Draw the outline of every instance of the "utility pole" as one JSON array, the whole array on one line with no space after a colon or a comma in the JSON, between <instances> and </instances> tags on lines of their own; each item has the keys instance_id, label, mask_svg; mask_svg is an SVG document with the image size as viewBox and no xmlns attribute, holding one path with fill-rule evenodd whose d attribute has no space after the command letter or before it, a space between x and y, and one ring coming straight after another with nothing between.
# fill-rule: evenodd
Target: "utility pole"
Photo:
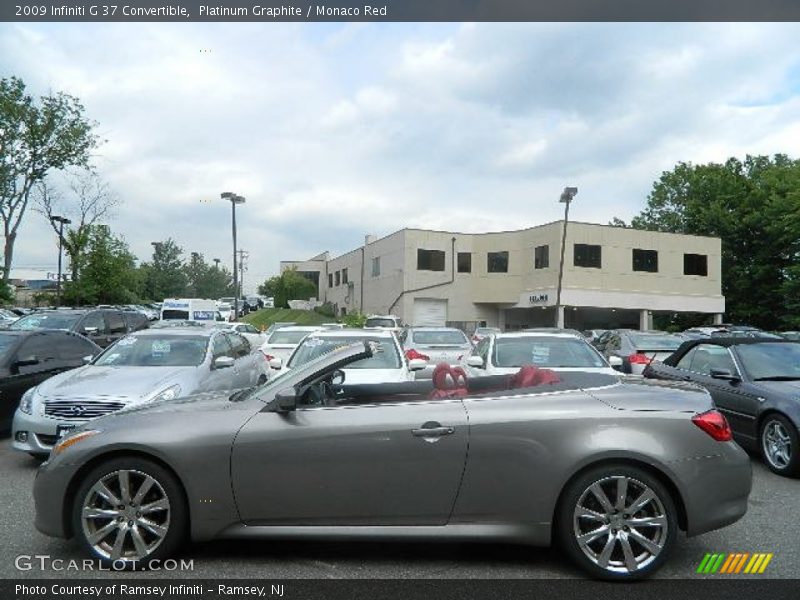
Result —
<instances>
[{"instance_id":1,"label":"utility pole","mask_svg":"<svg viewBox=\"0 0 800 600\"><path fill-rule=\"evenodd\" d=\"M566 187L563 191L558 202L565 203L565 208L564 219L561 240L559 267L557 287L557 294L555 310L555 326L558 328L564 328L564 312L561 303L562 286L564 267L564 262L566 239L570 203L578 192L578 187Z\"/></svg>"},{"instance_id":2,"label":"utility pole","mask_svg":"<svg viewBox=\"0 0 800 600\"><path fill-rule=\"evenodd\" d=\"M244 273L247 269L246 268L246 262L249 257L249 253L245 250L238 250L239 260L239 268L240 272L239 277L240 294L244 299Z\"/></svg>"},{"instance_id":3,"label":"utility pole","mask_svg":"<svg viewBox=\"0 0 800 600\"><path fill-rule=\"evenodd\" d=\"M236 205L245 203L246 199L232 192L223 192L220 197L231 202L232 210L232 227L233 249L233 266L234 288L234 303L233 310L235 320L238 320L239 312L238 313L239 297L238 271L237 262L237 236L236 213Z\"/></svg>"}]
</instances>

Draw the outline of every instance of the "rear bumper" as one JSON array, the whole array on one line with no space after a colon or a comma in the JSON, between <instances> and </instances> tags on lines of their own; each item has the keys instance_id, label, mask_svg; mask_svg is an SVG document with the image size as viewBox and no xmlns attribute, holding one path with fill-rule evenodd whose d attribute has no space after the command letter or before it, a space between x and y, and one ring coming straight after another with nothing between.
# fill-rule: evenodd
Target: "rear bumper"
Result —
<instances>
[{"instance_id":1,"label":"rear bumper","mask_svg":"<svg viewBox=\"0 0 800 600\"><path fill-rule=\"evenodd\" d=\"M730 525L743 517L747 510L747 503L752 485L752 468L749 456L734 442L727 442L719 445L720 450L718 454L687 459L670 464L684 485L683 495L687 519L687 535L691 537Z\"/></svg>"}]
</instances>

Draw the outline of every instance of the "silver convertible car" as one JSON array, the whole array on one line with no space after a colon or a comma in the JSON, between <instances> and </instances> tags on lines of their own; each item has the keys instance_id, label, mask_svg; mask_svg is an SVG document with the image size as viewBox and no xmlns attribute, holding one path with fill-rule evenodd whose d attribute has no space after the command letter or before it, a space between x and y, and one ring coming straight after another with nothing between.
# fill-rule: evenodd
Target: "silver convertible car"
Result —
<instances>
[{"instance_id":1,"label":"silver convertible car","mask_svg":"<svg viewBox=\"0 0 800 600\"><path fill-rule=\"evenodd\" d=\"M436 369L432 380L377 384L347 384L346 365L371 357L374 348L368 343L342 346L259 387L234 393L207 393L168 402L151 403L93 421L61 440L38 472L34 487L37 529L50 536L75 537L88 554L115 567L143 568L174 553L184 539L263 538L494 540L539 545L558 543L567 555L594 577L616 580L636 579L652 573L664 562L681 529L691 536L732 524L745 514L751 483L751 464L705 390L683 384L627 380L614 375L576 372L560 373L527 365L514 374L469 379L445 363Z\"/></svg>"}]
</instances>

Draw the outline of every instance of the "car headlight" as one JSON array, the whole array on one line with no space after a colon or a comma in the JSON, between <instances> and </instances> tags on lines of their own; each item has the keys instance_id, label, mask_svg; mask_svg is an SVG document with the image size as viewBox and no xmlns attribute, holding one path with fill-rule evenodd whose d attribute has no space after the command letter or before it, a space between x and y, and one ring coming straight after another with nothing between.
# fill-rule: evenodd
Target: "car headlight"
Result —
<instances>
[{"instance_id":1,"label":"car headlight","mask_svg":"<svg viewBox=\"0 0 800 600\"><path fill-rule=\"evenodd\" d=\"M74 433L63 438L54 446L52 453L55 455L59 454L68 448L97 434L100 433L100 430L87 430Z\"/></svg>"},{"instance_id":2,"label":"car headlight","mask_svg":"<svg viewBox=\"0 0 800 600\"><path fill-rule=\"evenodd\" d=\"M21 398L19 407L20 411L28 415L32 415L33 407L33 399L36 387L33 387L26 391Z\"/></svg>"},{"instance_id":3,"label":"car headlight","mask_svg":"<svg viewBox=\"0 0 800 600\"><path fill-rule=\"evenodd\" d=\"M165 401L170 400L179 396L181 390L180 385L176 384L164 390L152 398L151 397L151 401Z\"/></svg>"}]
</instances>

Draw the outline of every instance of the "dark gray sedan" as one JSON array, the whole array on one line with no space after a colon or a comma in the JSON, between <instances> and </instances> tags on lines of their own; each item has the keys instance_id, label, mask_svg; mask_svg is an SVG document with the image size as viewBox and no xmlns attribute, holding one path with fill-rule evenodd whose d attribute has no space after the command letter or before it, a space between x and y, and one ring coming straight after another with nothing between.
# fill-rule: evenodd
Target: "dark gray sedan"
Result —
<instances>
[{"instance_id":1,"label":"dark gray sedan","mask_svg":"<svg viewBox=\"0 0 800 600\"><path fill-rule=\"evenodd\" d=\"M761 452L768 467L779 475L800 476L800 343L756 337L737 338L714 337L686 342L662 364L653 363L644 372L645 377L666 380L689 381L702 385L710 392L718 409L725 414L730 423L736 440L746 448Z\"/></svg>"},{"instance_id":2,"label":"dark gray sedan","mask_svg":"<svg viewBox=\"0 0 800 600\"><path fill-rule=\"evenodd\" d=\"M62 440L39 472L34 489L37 529L50 536L76 537L88 554L117 568L141 568L174 553L181 541L229 538L422 539L478 541L491 540L540 545L557 541L567 555L594 577L616 580L638 579L655 571L666 559L680 528L691 536L732 524L744 515L751 486L751 468L745 452L733 442L725 418L714 410L709 394L694 386L625 380L611 374L560 373L525 365L517 374L465 379L444 363L431 381L347 385L346 366L372 356L373 348L367 343L343 346L255 388L232 394L211 393L138 407L93 421Z\"/></svg>"}]
</instances>

